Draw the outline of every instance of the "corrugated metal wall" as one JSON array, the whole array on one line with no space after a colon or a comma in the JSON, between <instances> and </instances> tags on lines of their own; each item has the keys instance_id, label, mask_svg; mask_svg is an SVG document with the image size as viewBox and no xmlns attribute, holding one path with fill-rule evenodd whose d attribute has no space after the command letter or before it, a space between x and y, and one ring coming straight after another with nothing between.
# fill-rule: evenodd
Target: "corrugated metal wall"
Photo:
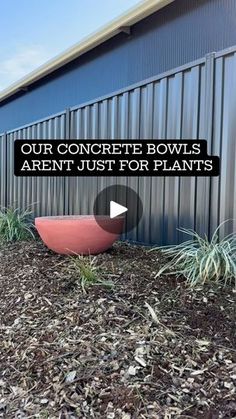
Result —
<instances>
[{"instance_id":1,"label":"corrugated metal wall","mask_svg":"<svg viewBox=\"0 0 236 419\"><path fill-rule=\"evenodd\" d=\"M71 111L71 138L84 139L131 139L198 138L199 133L204 138L205 94L205 59L201 62L176 73L167 75L144 85L77 109ZM92 209L92 201L86 193L87 188L94 194L104 187L117 182L128 185L138 192L144 204L144 215L138 229L130 234L133 240L148 242L156 242L160 237L162 242L172 243L179 239L176 227L180 224L185 226L194 227L201 223L203 229L202 219L198 220L195 213L195 191L201 194L206 188L207 179L202 179L198 185L194 178L161 178L155 177L151 178L112 178L97 178L96 183L96 191L94 187L95 179L85 178L82 183L80 178L73 179L73 189L75 193L75 207L71 207L72 214L80 200L81 194L88 197L88 203L84 202L85 207L79 209L85 213Z\"/></svg>"},{"instance_id":2,"label":"corrugated metal wall","mask_svg":"<svg viewBox=\"0 0 236 419\"><path fill-rule=\"evenodd\" d=\"M7 143L6 140L6 136L7 135L4 134L0 135L0 205L5 207L6 203L6 193L7 181L6 172L7 156L6 147Z\"/></svg>"},{"instance_id":3,"label":"corrugated metal wall","mask_svg":"<svg viewBox=\"0 0 236 419\"><path fill-rule=\"evenodd\" d=\"M202 234L211 232L222 221L229 218L235 220L223 228L223 234L236 229L236 117L236 48L221 53L208 55L204 58L186 66L118 92L114 95L101 98L24 128L7 133L7 138L1 140L0 161L5 163L4 152L7 156L7 166L1 163L1 200L6 196L7 206L16 202L21 206L36 202L36 214L92 214L93 202L98 192L106 186L117 183L128 185L138 192L143 202L144 214L139 226L127 235L128 239L148 243L171 244L183 239L183 235L176 230L180 226L195 229ZM116 139L187 139L207 138L208 144L208 153L221 155L221 178L195 178L159 177L147 178L143 177L117 178L113 177L105 178L88 177L62 178L17 178L13 176L13 141L18 138L27 138ZM3 177L6 169L8 177Z\"/></svg>"},{"instance_id":4,"label":"corrugated metal wall","mask_svg":"<svg viewBox=\"0 0 236 419\"><path fill-rule=\"evenodd\" d=\"M236 26L235 22L236 0L176 0L152 15L133 25L130 36L123 34L118 35L33 85L25 92L21 91L18 95L0 105L0 132L12 129L58 112L68 107L77 105L89 100L94 100L101 95L105 95L130 85L200 58L210 52L223 50L236 44Z\"/></svg>"},{"instance_id":5,"label":"corrugated metal wall","mask_svg":"<svg viewBox=\"0 0 236 419\"><path fill-rule=\"evenodd\" d=\"M8 132L6 135L6 141L7 145L6 149L7 157L7 165L6 169L7 173L6 177L7 181L6 192L6 206L15 205L19 207L24 207L29 204L32 205L36 215L49 215L64 214L65 210L64 196L65 194L65 179L60 177L27 177L15 177L13 173L14 169L13 164L14 166L14 140L19 139L64 139L66 131L65 130L66 112L49 118L26 127L21 128L15 131Z\"/></svg>"}]
</instances>

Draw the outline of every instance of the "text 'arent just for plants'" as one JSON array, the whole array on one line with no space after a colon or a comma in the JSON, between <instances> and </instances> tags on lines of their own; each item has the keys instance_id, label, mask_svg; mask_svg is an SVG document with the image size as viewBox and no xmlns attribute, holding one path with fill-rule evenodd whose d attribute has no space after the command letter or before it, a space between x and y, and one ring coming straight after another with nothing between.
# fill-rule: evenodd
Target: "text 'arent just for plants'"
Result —
<instances>
[{"instance_id":1,"label":"text 'arent just for plants'","mask_svg":"<svg viewBox=\"0 0 236 419\"><path fill-rule=\"evenodd\" d=\"M14 162L14 172L16 176L115 176L219 176L220 164L219 157L215 156L209 156L207 152L207 140L99 140L16 140L14 144L15 157Z\"/></svg>"}]
</instances>

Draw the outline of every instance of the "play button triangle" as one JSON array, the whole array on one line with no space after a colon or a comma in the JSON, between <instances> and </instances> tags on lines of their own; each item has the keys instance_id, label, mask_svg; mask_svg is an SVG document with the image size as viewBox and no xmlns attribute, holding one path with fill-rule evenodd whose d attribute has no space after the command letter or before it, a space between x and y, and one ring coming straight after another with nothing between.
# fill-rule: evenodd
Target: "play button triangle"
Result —
<instances>
[{"instance_id":1,"label":"play button triangle","mask_svg":"<svg viewBox=\"0 0 236 419\"><path fill-rule=\"evenodd\" d=\"M110 201L110 218L112 219L118 216L123 214L128 211L128 208L125 207L121 205L114 201Z\"/></svg>"}]
</instances>

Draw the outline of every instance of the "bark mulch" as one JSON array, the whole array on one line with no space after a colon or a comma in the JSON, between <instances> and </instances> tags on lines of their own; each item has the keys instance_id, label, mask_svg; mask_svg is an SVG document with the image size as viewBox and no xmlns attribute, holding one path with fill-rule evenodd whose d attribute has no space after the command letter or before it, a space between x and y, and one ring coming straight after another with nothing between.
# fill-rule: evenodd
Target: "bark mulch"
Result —
<instances>
[{"instance_id":1,"label":"bark mulch","mask_svg":"<svg viewBox=\"0 0 236 419\"><path fill-rule=\"evenodd\" d=\"M108 289L101 286L91 287L85 295L78 280L68 268L71 259L51 253L38 240L25 243L13 244L0 248L0 304L1 310L0 333L0 418L103 418L107 419L156 418L197 418L201 419L236 418L236 359L235 306L236 294L233 289L213 285L189 291L183 279L178 281L173 277L153 278L163 262L159 253L149 252L145 248L124 243L115 245L112 250L96 258L104 277L114 282L114 289Z\"/></svg>"}]
</instances>

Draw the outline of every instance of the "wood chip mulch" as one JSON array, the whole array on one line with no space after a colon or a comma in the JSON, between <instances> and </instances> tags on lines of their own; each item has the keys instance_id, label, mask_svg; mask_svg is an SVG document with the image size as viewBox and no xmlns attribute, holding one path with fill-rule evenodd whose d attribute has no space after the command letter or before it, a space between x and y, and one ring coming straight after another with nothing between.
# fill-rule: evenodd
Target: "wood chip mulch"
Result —
<instances>
[{"instance_id":1,"label":"wood chip mulch","mask_svg":"<svg viewBox=\"0 0 236 419\"><path fill-rule=\"evenodd\" d=\"M173 277L154 278L163 261L159 254L138 246L118 243L108 252L97 257L97 262L105 277L115 285L112 290L99 286L91 287L85 295L81 289L80 282L66 269L71 260L67 257L54 254L46 249L38 240L23 243L0 247L0 418L72 418L130 419L135 418L195 418L199 419L236 418L236 333L235 329L236 311L235 307L236 293L232 287L225 288L213 285L191 291L186 286L184 280L178 281Z\"/></svg>"}]
</instances>

